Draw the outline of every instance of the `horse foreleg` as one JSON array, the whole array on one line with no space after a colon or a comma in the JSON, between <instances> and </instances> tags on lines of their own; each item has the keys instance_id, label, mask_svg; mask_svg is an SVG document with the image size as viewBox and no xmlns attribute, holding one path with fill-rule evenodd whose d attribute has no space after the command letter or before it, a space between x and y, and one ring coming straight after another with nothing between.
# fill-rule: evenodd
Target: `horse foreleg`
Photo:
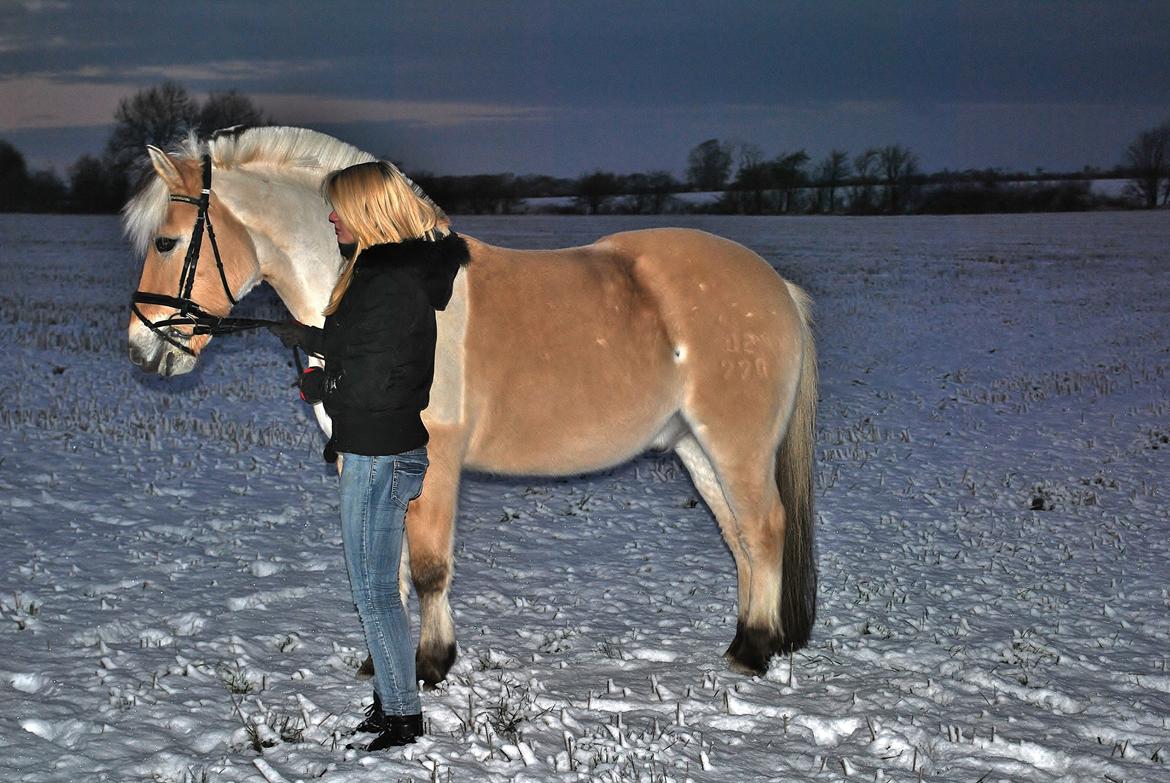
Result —
<instances>
[{"instance_id":1,"label":"horse foreleg","mask_svg":"<svg viewBox=\"0 0 1170 783\"><path fill-rule=\"evenodd\" d=\"M431 439L427 449L430 462L421 496L411 503L406 518L406 525L410 572L419 602L420 618L419 640L416 655L416 675L427 688L432 688L445 678L456 658L456 647L453 618L449 604L449 592L453 574L453 551L454 527L461 468L461 457L455 433L445 433L438 427L431 427Z\"/></svg>"}]
</instances>

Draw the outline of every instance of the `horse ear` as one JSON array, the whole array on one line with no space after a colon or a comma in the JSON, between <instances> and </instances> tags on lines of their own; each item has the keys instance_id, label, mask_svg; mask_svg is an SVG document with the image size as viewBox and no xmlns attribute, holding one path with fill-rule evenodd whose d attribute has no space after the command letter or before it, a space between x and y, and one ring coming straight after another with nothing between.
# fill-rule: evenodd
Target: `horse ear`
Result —
<instances>
[{"instance_id":1,"label":"horse ear","mask_svg":"<svg viewBox=\"0 0 1170 783\"><path fill-rule=\"evenodd\" d=\"M168 185L171 190L179 190L182 186L182 178L172 158L163 150L152 145L146 145L153 167L161 179Z\"/></svg>"}]
</instances>

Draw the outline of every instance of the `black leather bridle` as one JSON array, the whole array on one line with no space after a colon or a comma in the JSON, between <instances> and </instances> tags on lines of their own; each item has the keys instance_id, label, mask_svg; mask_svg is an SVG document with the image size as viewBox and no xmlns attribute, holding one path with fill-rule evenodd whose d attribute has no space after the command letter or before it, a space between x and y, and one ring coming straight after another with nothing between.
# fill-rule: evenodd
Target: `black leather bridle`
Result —
<instances>
[{"instance_id":1,"label":"black leather bridle","mask_svg":"<svg viewBox=\"0 0 1170 783\"><path fill-rule=\"evenodd\" d=\"M223 289L232 307L238 303L230 289L208 210L211 192L212 167L210 155L202 156L202 188L199 197L173 193L168 196L170 201L191 204L197 208L197 214L179 278L177 296L137 290L132 296L131 307L133 314L164 341L194 357L194 351L173 336L175 326L192 326L191 336L224 334L262 327L279 322L264 319L221 317L208 312L192 299L192 292L205 230L210 242ZM160 321L152 321L139 310L138 304L155 305L177 308L177 313Z\"/></svg>"}]
</instances>

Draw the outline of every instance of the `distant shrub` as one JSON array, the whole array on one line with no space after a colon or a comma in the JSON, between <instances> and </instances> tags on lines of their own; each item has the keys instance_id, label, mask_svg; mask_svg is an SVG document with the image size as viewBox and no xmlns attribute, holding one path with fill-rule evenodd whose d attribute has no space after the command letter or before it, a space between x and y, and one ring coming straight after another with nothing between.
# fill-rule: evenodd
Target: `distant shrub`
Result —
<instances>
[{"instance_id":1,"label":"distant shrub","mask_svg":"<svg viewBox=\"0 0 1170 783\"><path fill-rule=\"evenodd\" d=\"M1084 181L1070 182L1044 182L1020 184L1010 183L953 183L923 189L916 211L923 214L967 214L1081 211L1101 207L1101 202L1091 193L1089 183Z\"/></svg>"}]
</instances>

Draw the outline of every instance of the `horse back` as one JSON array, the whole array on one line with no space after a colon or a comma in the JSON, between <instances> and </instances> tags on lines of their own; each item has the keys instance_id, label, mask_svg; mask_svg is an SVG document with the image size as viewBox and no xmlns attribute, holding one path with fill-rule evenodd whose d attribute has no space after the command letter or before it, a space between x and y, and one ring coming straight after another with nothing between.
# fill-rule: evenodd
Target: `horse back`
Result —
<instances>
[{"instance_id":1,"label":"horse back","mask_svg":"<svg viewBox=\"0 0 1170 783\"><path fill-rule=\"evenodd\" d=\"M470 431L467 464L500 473L570 474L606 467L637 454L664 427L677 408L677 372L672 343L656 294L638 274L639 259L605 239L588 246L556 250L519 251L490 246L468 237L471 260L466 269L468 284L465 403Z\"/></svg>"},{"instance_id":2,"label":"horse back","mask_svg":"<svg viewBox=\"0 0 1170 783\"><path fill-rule=\"evenodd\" d=\"M741 396L745 405L774 404L769 378L790 374L793 351L799 356L799 317L784 282L759 256L741 245L704 232L682 229L655 229L610 235L589 246L556 250L520 251L494 247L469 238L468 297L464 399L468 430L467 465L504 473L565 474L601 468L628 459L667 436L677 415L696 394Z\"/></svg>"}]
</instances>

